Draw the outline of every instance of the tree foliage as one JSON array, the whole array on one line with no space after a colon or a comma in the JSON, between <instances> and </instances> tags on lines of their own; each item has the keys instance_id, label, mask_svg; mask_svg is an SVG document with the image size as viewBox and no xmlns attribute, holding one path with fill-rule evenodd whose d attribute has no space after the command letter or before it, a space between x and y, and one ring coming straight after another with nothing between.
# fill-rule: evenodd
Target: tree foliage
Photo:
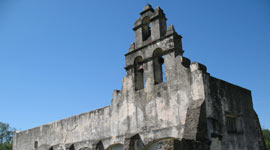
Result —
<instances>
[{"instance_id":1,"label":"tree foliage","mask_svg":"<svg viewBox=\"0 0 270 150\"><path fill-rule=\"evenodd\" d=\"M13 132L16 130L14 129L9 126L9 124L0 122L0 150L12 150L12 144Z\"/></svg>"},{"instance_id":2,"label":"tree foliage","mask_svg":"<svg viewBox=\"0 0 270 150\"><path fill-rule=\"evenodd\" d=\"M270 150L270 130L268 129L263 129L262 132L263 132L263 136L265 141L266 147L267 150Z\"/></svg>"}]
</instances>

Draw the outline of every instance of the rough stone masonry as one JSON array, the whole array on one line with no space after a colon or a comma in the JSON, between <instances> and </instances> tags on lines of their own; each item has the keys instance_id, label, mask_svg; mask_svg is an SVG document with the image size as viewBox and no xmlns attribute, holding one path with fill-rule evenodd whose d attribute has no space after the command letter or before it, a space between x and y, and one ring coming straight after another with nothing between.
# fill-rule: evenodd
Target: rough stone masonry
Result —
<instances>
[{"instance_id":1,"label":"rough stone masonry","mask_svg":"<svg viewBox=\"0 0 270 150\"><path fill-rule=\"evenodd\" d=\"M106 107L40 126L32 129L15 133L13 150L125 150L265 150L265 144L263 140L259 121L256 113L253 108L252 99L250 90L243 88L213 77L207 72L207 68L203 65L197 62L192 62L183 56L183 52L181 39L181 35L177 34L172 25L167 27L166 20L168 20L160 7L154 9L148 4L144 8L134 25L133 29L135 33L135 42L131 44L128 52L125 56L126 64L125 68L126 74L122 81L122 90L114 90L111 105Z\"/></svg>"}]
</instances>

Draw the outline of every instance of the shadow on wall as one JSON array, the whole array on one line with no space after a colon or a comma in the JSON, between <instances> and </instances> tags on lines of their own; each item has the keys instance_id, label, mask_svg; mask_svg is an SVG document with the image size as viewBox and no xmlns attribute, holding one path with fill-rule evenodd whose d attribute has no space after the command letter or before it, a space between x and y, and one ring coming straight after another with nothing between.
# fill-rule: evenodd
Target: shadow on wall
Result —
<instances>
[{"instance_id":1,"label":"shadow on wall","mask_svg":"<svg viewBox=\"0 0 270 150\"><path fill-rule=\"evenodd\" d=\"M106 150L125 150L123 149L132 150L159 150L157 149L166 150L182 149L189 150L210 150L209 144L197 141L189 140L184 139L180 141L180 140L171 137L159 139L149 142L145 144L144 143L141 138L139 134L135 135L126 139L125 144L126 145L124 145L120 143L114 144L109 146ZM63 150L65 149L59 147L59 148L50 147L49 145L42 145L34 150ZM88 150L92 150L91 148L87 147L78 148L78 149L73 144L71 145L66 147L66 150ZM98 150L105 150L102 141L99 141L93 148L93 150ZM128 146L126 147L124 149L124 146Z\"/></svg>"}]
</instances>

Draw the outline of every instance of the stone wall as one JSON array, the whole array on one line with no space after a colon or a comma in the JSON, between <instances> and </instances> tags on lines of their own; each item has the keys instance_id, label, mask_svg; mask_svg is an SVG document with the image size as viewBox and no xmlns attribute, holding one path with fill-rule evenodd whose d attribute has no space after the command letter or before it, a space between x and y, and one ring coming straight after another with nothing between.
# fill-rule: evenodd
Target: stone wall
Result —
<instances>
[{"instance_id":1,"label":"stone wall","mask_svg":"<svg viewBox=\"0 0 270 150\"><path fill-rule=\"evenodd\" d=\"M258 121L256 113L253 108L251 93L251 91L216 78L212 77L206 77L206 86L208 87L206 91L208 98L206 99L207 113L207 118L209 130L209 137L211 137L212 145L212 149L219 150L265 150L264 143L262 137L260 125Z\"/></svg>"}]
</instances>

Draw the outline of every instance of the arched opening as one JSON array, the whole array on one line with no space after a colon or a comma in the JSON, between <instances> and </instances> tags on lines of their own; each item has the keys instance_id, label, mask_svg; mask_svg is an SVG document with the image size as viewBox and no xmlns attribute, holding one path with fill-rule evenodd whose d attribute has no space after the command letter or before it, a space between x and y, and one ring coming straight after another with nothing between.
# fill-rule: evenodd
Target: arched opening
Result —
<instances>
[{"instance_id":1,"label":"arched opening","mask_svg":"<svg viewBox=\"0 0 270 150\"><path fill-rule=\"evenodd\" d=\"M145 148L145 146L139 134L138 134L134 135L134 136L130 138L129 149L130 150L144 150Z\"/></svg>"},{"instance_id":2,"label":"arched opening","mask_svg":"<svg viewBox=\"0 0 270 150\"><path fill-rule=\"evenodd\" d=\"M52 148L51 146L49 150L54 150L53 146Z\"/></svg>"},{"instance_id":3,"label":"arched opening","mask_svg":"<svg viewBox=\"0 0 270 150\"><path fill-rule=\"evenodd\" d=\"M147 16L143 18L142 23L142 31L143 41L147 40L151 35L150 19L148 16Z\"/></svg>"},{"instance_id":4,"label":"arched opening","mask_svg":"<svg viewBox=\"0 0 270 150\"><path fill-rule=\"evenodd\" d=\"M123 144L115 144L110 146L106 149L109 150L123 150L124 148Z\"/></svg>"},{"instance_id":5,"label":"arched opening","mask_svg":"<svg viewBox=\"0 0 270 150\"><path fill-rule=\"evenodd\" d=\"M144 88L144 75L143 64L142 62L143 60L141 56L139 56L135 58L134 63L134 70L135 84L135 88L136 92L138 90L140 90Z\"/></svg>"},{"instance_id":6,"label":"arched opening","mask_svg":"<svg viewBox=\"0 0 270 150\"><path fill-rule=\"evenodd\" d=\"M72 144L69 148L68 150L75 150L74 144Z\"/></svg>"},{"instance_id":7,"label":"arched opening","mask_svg":"<svg viewBox=\"0 0 270 150\"><path fill-rule=\"evenodd\" d=\"M157 139L153 141L146 145L146 146L145 150L151 150L166 149L174 149L174 140L176 139L172 138L165 138L161 139Z\"/></svg>"},{"instance_id":8,"label":"arched opening","mask_svg":"<svg viewBox=\"0 0 270 150\"><path fill-rule=\"evenodd\" d=\"M165 72L164 59L162 55L162 50L160 48L156 49L153 53L153 63L154 79L154 84L158 84L164 82L165 82L166 78L165 80Z\"/></svg>"},{"instance_id":9,"label":"arched opening","mask_svg":"<svg viewBox=\"0 0 270 150\"><path fill-rule=\"evenodd\" d=\"M94 150L104 150L104 147L102 141L99 141L96 146L96 149Z\"/></svg>"},{"instance_id":10,"label":"arched opening","mask_svg":"<svg viewBox=\"0 0 270 150\"><path fill-rule=\"evenodd\" d=\"M34 148L37 149L38 147L38 141L35 141L34 144Z\"/></svg>"}]
</instances>

